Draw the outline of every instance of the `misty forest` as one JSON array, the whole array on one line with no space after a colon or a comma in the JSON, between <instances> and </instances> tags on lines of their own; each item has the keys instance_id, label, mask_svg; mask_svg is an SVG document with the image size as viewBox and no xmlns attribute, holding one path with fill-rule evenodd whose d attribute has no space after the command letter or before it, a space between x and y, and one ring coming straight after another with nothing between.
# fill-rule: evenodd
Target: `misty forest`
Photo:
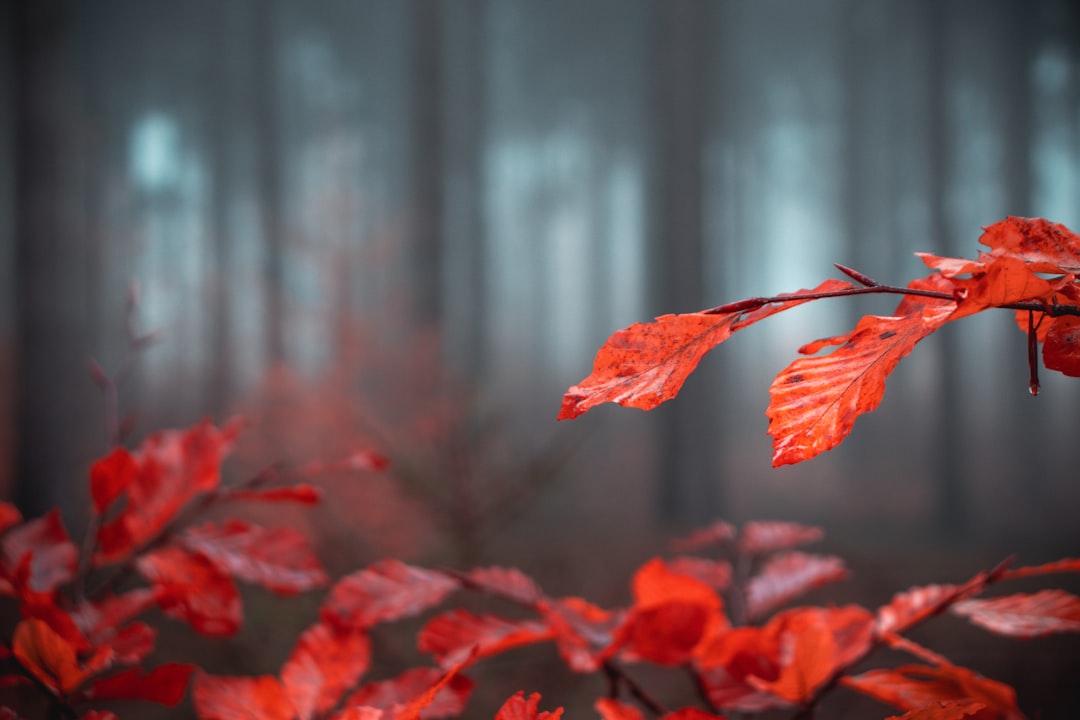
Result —
<instances>
[{"instance_id":1,"label":"misty forest","mask_svg":"<svg viewBox=\"0 0 1080 720\"><path fill-rule=\"evenodd\" d=\"M842 265L898 286L929 272L914 252L975 258L982 228L1010 216L1044 217L1080 232L1080 5L1070 0L227 0L4 0L0 34L0 495L29 519L57 507L74 539L87 532L87 470L117 442L133 448L157 430L244 417L245 426L222 477L375 449L389 467L327 473L325 503L312 511L259 505L255 517L299 528L334 577L387 556L432 567L515 566L549 590L612 605L626 602L625 578L673 537L714 521L783 520L825 527L822 550L843 555L853 573L829 598L873 605L918 582L953 582L1017 552L1028 565L1078 555L1080 381L1048 371L1037 398L1029 393L1028 343L1009 312L988 312L937 332L896 369L880 409L860 418L846 443L806 463L773 469L765 414L771 382L805 342L846 332L865 314L889 315L898 299L871 295L820 300L765 321L708 355L675 400L647 413L607 405L571 422L556 422L563 392L589 374L597 350L612 333L635 322L815 286ZM1014 686L1031 718L1080 712L1075 636L1003 645L973 629L926 630L942 653ZM165 628L158 642L218 673L251 674L276 670L317 604L296 615L256 598L237 637L213 643ZM589 717L598 688L577 677L541 685L521 679L559 664L553 652L531 664L508 655L487 672L517 684L474 706L486 718L516 689L537 689L572 716ZM19 614L5 604L0 629L8 638Z\"/></svg>"}]
</instances>

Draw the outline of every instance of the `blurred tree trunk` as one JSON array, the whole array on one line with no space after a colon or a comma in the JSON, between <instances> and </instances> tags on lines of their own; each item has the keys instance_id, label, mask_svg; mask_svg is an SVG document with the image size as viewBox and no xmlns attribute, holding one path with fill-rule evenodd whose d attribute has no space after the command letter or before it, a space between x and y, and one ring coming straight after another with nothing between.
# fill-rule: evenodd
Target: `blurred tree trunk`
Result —
<instances>
[{"instance_id":1,"label":"blurred tree trunk","mask_svg":"<svg viewBox=\"0 0 1080 720\"><path fill-rule=\"evenodd\" d=\"M652 282L650 308L656 313L697 311L705 306L704 156L708 130L707 76L709 61L707 42L709 8L704 0L670 0L652 5L655 15L650 18L652 53L648 116L651 124L650 195L653 200L649 232L649 276ZM692 374L679 398L655 410L658 431L657 508L661 520L670 523L701 522L717 512L720 486L712 453L721 438L711 410L716 402L707 372Z\"/></svg>"},{"instance_id":2,"label":"blurred tree trunk","mask_svg":"<svg viewBox=\"0 0 1080 720\"><path fill-rule=\"evenodd\" d=\"M411 276L415 279L413 299L417 320L423 325L438 325L443 316L442 278L443 184L444 180L443 143L443 88L442 65L443 58L442 17L447 7L439 0L412 0L411 91L410 165L409 170L411 213L408 221L412 236Z\"/></svg>"},{"instance_id":3,"label":"blurred tree trunk","mask_svg":"<svg viewBox=\"0 0 1080 720\"><path fill-rule=\"evenodd\" d=\"M442 148L445 165L442 211L445 215L444 261L448 275L454 279L447 287L447 311L444 323L455 322L454 327L446 325L449 359L459 372L477 382L486 376L485 296L486 278L486 225L484 215L484 140L488 127L486 112L487 82L486 48L489 9L486 0L441 5L445 41L443 138L450 139Z\"/></svg>"},{"instance_id":4,"label":"blurred tree trunk","mask_svg":"<svg viewBox=\"0 0 1080 720\"><path fill-rule=\"evenodd\" d=\"M934 0L924 0L920 8L927 42L926 65L928 96L926 141L928 157L926 187L929 215L930 245L935 253L950 256L955 255L946 201L952 156L949 107L950 75L949 37L953 18L948 6ZM938 335L939 360L938 381L939 385L937 429L930 455L937 493L935 526L944 536L961 537L971 523L964 489L964 442L962 405L963 401L959 337L955 327L946 327Z\"/></svg>"},{"instance_id":5,"label":"blurred tree trunk","mask_svg":"<svg viewBox=\"0 0 1080 720\"><path fill-rule=\"evenodd\" d=\"M73 89L65 54L70 8L60 0L29 0L12 2L14 113L15 257L14 261L16 332L16 502L25 514L34 516L55 505L71 510L74 503L64 490L80 483L86 469L79 465L92 387L86 367L84 272L88 255L77 226L76 194L70 186L71 158L75 155Z\"/></svg>"},{"instance_id":6,"label":"blurred tree trunk","mask_svg":"<svg viewBox=\"0 0 1080 720\"><path fill-rule=\"evenodd\" d=\"M251 5L253 31L254 107L255 111L252 124L253 144L257 159L257 189L265 264L265 330L267 361L273 365L286 359L286 259L281 163L283 137L280 127L281 119L278 26L279 8L277 0L262 0Z\"/></svg>"}]
</instances>

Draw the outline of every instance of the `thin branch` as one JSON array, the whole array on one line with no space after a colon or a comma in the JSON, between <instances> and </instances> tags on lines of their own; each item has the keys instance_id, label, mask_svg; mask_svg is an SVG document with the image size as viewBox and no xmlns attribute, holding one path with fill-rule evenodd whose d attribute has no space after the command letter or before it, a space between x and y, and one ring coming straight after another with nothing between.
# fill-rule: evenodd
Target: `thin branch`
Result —
<instances>
[{"instance_id":1,"label":"thin branch","mask_svg":"<svg viewBox=\"0 0 1080 720\"><path fill-rule=\"evenodd\" d=\"M614 661L609 659L603 663L602 668L612 685L623 684L633 698L655 715L660 716L668 714L668 710L659 701L654 698L619 666Z\"/></svg>"}]
</instances>

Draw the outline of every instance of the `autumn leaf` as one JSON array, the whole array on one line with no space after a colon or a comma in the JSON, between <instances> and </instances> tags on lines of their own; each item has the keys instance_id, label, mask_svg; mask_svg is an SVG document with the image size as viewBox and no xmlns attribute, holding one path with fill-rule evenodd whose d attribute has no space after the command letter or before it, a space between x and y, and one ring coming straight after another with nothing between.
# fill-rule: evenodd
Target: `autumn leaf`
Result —
<instances>
[{"instance_id":1,"label":"autumn leaf","mask_svg":"<svg viewBox=\"0 0 1080 720\"><path fill-rule=\"evenodd\" d=\"M1080 558L1067 558L1036 566L1028 566L1006 570L1003 575L1004 578L1012 579L1049 574L1054 574L1066 572L1080 572Z\"/></svg>"},{"instance_id":2,"label":"autumn leaf","mask_svg":"<svg viewBox=\"0 0 1080 720\"><path fill-rule=\"evenodd\" d=\"M168 546L141 556L135 561L139 572L157 588L159 604L164 612L188 623L199 632L211 636L225 636L233 634L239 629L242 619L241 599L232 578L220 571L215 564L204 556L175 546Z\"/></svg>"},{"instance_id":3,"label":"autumn leaf","mask_svg":"<svg viewBox=\"0 0 1080 720\"><path fill-rule=\"evenodd\" d=\"M670 546L673 552L684 553L698 551L708 547L734 539L736 532L735 526L723 521L716 521L708 526L695 530L685 537L672 540Z\"/></svg>"},{"instance_id":4,"label":"autumn leaf","mask_svg":"<svg viewBox=\"0 0 1080 720\"><path fill-rule=\"evenodd\" d=\"M1031 594L1022 593L989 599L969 599L954 604L950 610L955 614L968 617L971 622L997 634L1021 638L1030 638L1062 632L1080 632L1080 598L1061 589L1047 589Z\"/></svg>"},{"instance_id":5,"label":"autumn leaf","mask_svg":"<svg viewBox=\"0 0 1080 720\"><path fill-rule=\"evenodd\" d=\"M1005 219L986 227L978 242L990 247L992 255L1015 258L1027 263L1034 272L1047 273L1080 274L1080 237L1064 225L1051 222L1042 218L1027 218L1010 216Z\"/></svg>"},{"instance_id":6,"label":"autumn leaf","mask_svg":"<svg viewBox=\"0 0 1080 720\"><path fill-rule=\"evenodd\" d=\"M978 716L985 715L981 712L986 709L985 705L977 702L955 701L942 701L926 707L910 711L901 716L891 716L885 720L962 720L969 717L976 720ZM984 720L993 720L990 716Z\"/></svg>"},{"instance_id":7,"label":"autumn leaf","mask_svg":"<svg viewBox=\"0 0 1080 720\"><path fill-rule=\"evenodd\" d=\"M841 684L905 711L919 710L940 701L967 702L977 702L985 705L1007 720L1022 720L1024 716L1017 707L1015 693L1012 688L1002 683L978 675L972 671L958 666L946 665L936 667L924 665L905 665L890 670L882 669L868 671L859 675L842 678Z\"/></svg>"},{"instance_id":8,"label":"autumn leaf","mask_svg":"<svg viewBox=\"0 0 1080 720\"><path fill-rule=\"evenodd\" d=\"M676 573L692 577L706 584L718 592L723 592L729 587L732 575L732 568L730 563L724 559L719 561L695 556L678 556L667 560L668 568Z\"/></svg>"},{"instance_id":9,"label":"autumn leaf","mask_svg":"<svg viewBox=\"0 0 1080 720\"><path fill-rule=\"evenodd\" d=\"M28 575L25 582L28 588L37 592L49 592L72 579L77 561L78 550L70 540L58 510L54 508L44 515L12 528L0 539L0 575L14 575L17 567L25 558L29 558Z\"/></svg>"},{"instance_id":10,"label":"autumn leaf","mask_svg":"<svg viewBox=\"0 0 1080 720\"><path fill-rule=\"evenodd\" d=\"M791 552L778 555L768 560L759 573L750 580L746 590L746 614L750 620L760 618L812 589L844 579L848 574L841 557L814 555L800 552Z\"/></svg>"},{"instance_id":11,"label":"autumn leaf","mask_svg":"<svg viewBox=\"0 0 1080 720\"><path fill-rule=\"evenodd\" d=\"M452 684L462 669L475 659L475 655L471 653L459 662L450 667L438 680L404 704L395 704L386 709L368 706L359 706L349 707L331 716L331 720L419 720L430 717L424 713L432 707L436 699L448 685Z\"/></svg>"},{"instance_id":12,"label":"autumn leaf","mask_svg":"<svg viewBox=\"0 0 1080 720\"><path fill-rule=\"evenodd\" d=\"M612 611L601 608L579 597L568 597L555 600L541 600L536 608L554 634L557 649L564 662L571 671L585 673L594 672L600 668L603 662L616 652L615 634L622 626L627 613L623 610Z\"/></svg>"},{"instance_id":13,"label":"autumn leaf","mask_svg":"<svg viewBox=\"0 0 1080 720\"><path fill-rule=\"evenodd\" d=\"M542 594L535 581L516 568L492 567L471 569L467 574L468 579L480 590L504 597L526 605L531 605L540 600Z\"/></svg>"},{"instance_id":14,"label":"autumn leaf","mask_svg":"<svg viewBox=\"0 0 1080 720\"><path fill-rule=\"evenodd\" d=\"M322 493L320 489L307 483L299 483L295 485L270 488L222 488L219 494L223 500L261 501L268 502L294 502L307 505L317 504L321 499Z\"/></svg>"},{"instance_id":15,"label":"autumn leaf","mask_svg":"<svg viewBox=\"0 0 1080 720\"><path fill-rule=\"evenodd\" d=\"M367 628L379 623L413 616L441 602L458 587L458 582L445 573L413 567L394 559L387 559L344 577L334 585L321 610L323 617L338 623Z\"/></svg>"},{"instance_id":16,"label":"autumn leaf","mask_svg":"<svg viewBox=\"0 0 1080 720\"><path fill-rule=\"evenodd\" d=\"M1054 319L1046 333L1043 349L1043 358L1044 364L1048 369L1060 372L1069 377L1080 377L1080 317L1074 316L1063 316Z\"/></svg>"},{"instance_id":17,"label":"autumn leaf","mask_svg":"<svg viewBox=\"0 0 1080 720\"><path fill-rule=\"evenodd\" d=\"M634 601L624 625L619 632L617 641L629 658L646 660L663 665L677 665L687 661L700 642L711 634L727 628L728 622L722 611L723 601L712 587L696 578L671 570L663 560L654 557L635 573L632 584Z\"/></svg>"},{"instance_id":18,"label":"autumn leaf","mask_svg":"<svg viewBox=\"0 0 1080 720\"><path fill-rule=\"evenodd\" d=\"M773 466L798 463L838 446L851 431L857 416L875 410L883 397L886 379L902 358L909 354L916 344L949 321L956 306L953 302L930 298L914 299L910 296L901 304L906 313L895 316L864 316L852 331L844 335L813 343L800 349L804 353L816 352L828 345L841 346L826 355L795 360L777 376L770 387L771 400L766 413L769 418L769 432L773 438Z\"/></svg>"},{"instance_id":19,"label":"autumn leaf","mask_svg":"<svg viewBox=\"0 0 1080 720\"><path fill-rule=\"evenodd\" d=\"M600 715L602 720L645 720L644 716L641 711L634 707L621 702L613 698L598 698L594 704L594 708Z\"/></svg>"},{"instance_id":20,"label":"autumn leaf","mask_svg":"<svg viewBox=\"0 0 1080 720\"><path fill-rule=\"evenodd\" d=\"M691 313L678 315L664 315L649 323L637 323L613 334L597 353L591 375L565 393L558 419L573 419L601 403L615 402L623 406L649 410L676 396L687 378L707 353L735 332L769 316L808 301L792 300L765 305L748 301L733 304L729 311ZM824 292L853 287L849 282L831 279L810 290L802 290L795 294Z\"/></svg>"},{"instance_id":21,"label":"autumn leaf","mask_svg":"<svg viewBox=\"0 0 1080 720\"><path fill-rule=\"evenodd\" d=\"M491 614L475 615L463 609L456 609L435 616L424 625L417 638L420 652L432 654L440 665L445 667L460 663L473 652L479 658L499 654L515 647L546 641L553 638L554 633L546 624L531 620L510 620Z\"/></svg>"},{"instance_id":22,"label":"autumn leaf","mask_svg":"<svg viewBox=\"0 0 1080 720\"><path fill-rule=\"evenodd\" d=\"M738 545L741 552L753 555L758 555L792 548L821 540L824 536L824 531L819 527L784 521L751 521L744 524L738 536Z\"/></svg>"},{"instance_id":23,"label":"autumn leaf","mask_svg":"<svg viewBox=\"0 0 1080 720\"><path fill-rule=\"evenodd\" d=\"M3 533L12 527L18 524L22 521L22 516L18 509L11 503L0 501L0 533Z\"/></svg>"},{"instance_id":24,"label":"autumn leaf","mask_svg":"<svg viewBox=\"0 0 1080 720\"><path fill-rule=\"evenodd\" d=\"M88 678L106 668L112 659L109 648L101 648L85 661L80 661L73 646L41 620L31 618L20 621L14 631L12 641L12 653L21 665L53 693L60 695L71 693Z\"/></svg>"},{"instance_id":25,"label":"autumn leaf","mask_svg":"<svg viewBox=\"0 0 1080 720\"><path fill-rule=\"evenodd\" d=\"M90 471L90 493L94 511L99 514L104 513L128 488L135 480L138 474L138 466L131 454L125 448L117 447L110 454L94 463Z\"/></svg>"},{"instance_id":26,"label":"autumn leaf","mask_svg":"<svg viewBox=\"0 0 1080 720\"><path fill-rule=\"evenodd\" d=\"M127 502L120 513L100 527L98 534L99 553L96 559L98 563L114 562L124 558L156 537L188 502L199 495L217 488L220 478L220 463L230 450L240 426L237 422L220 429L205 422L187 430L161 432L150 436L133 456L139 469L126 488Z\"/></svg>"},{"instance_id":27,"label":"autumn leaf","mask_svg":"<svg viewBox=\"0 0 1080 720\"><path fill-rule=\"evenodd\" d=\"M284 690L276 677L268 675L256 677L215 676L200 672L195 675L192 695L198 717L204 720L295 720L296 715Z\"/></svg>"},{"instance_id":28,"label":"autumn leaf","mask_svg":"<svg viewBox=\"0 0 1080 720\"><path fill-rule=\"evenodd\" d=\"M361 706L387 709L402 705L423 694L444 676L444 671L436 668L415 668L391 679L367 684L350 694L343 703L344 707ZM458 672L433 697L431 703L419 713L424 720L433 720L446 717L456 717L462 713L476 683Z\"/></svg>"},{"instance_id":29,"label":"autumn leaf","mask_svg":"<svg viewBox=\"0 0 1080 720\"><path fill-rule=\"evenodd\" d=\"M232 518L220 526L210 523L185 529L178 539L178 543L192 551L201 554L223 572L245 581L261 585L278 594L289 595L326 585L328 579L304 535L289 527L270 529Z\"/></svg>"},{"instance_id":30,"label":"autumn leaf","mask_svg":"<svg viewBox=\"0 0 1080 720\"><path fill-rule=\"evenodd\" d=\"M563 709L559 708L554 711L537 711L540 698L539 693L533 693L526 699L523 691L519 691L505 702L497 712L494 720L558 720L562 717Z\"/></svg>"},{"instance_id":31,"label":"autumn leaf","mask_svg":"<svg viewBox=\"0 0 1080 720\"><path fill-rule=\"evenodd\" d=\"M193 665L181 663L166 663L146 672L136 667L94 681L85 693L87 698L97 700L141 700L173 707L180 703L186 693L190 677L195 669Z\"/></svg>"},{"instance_id":32,"label":"autumn leaf","mask_svg":"<svg viewBox=\"0 0 1080 720\"><path fill-rule=\"evenodd\" d=\"M366 632L317 621L303 632L280 673L281 684L300 720L308 720L331 709L345 691L354 686L358 680L369 668L371 659L371 644Z\"/></svg>"}]
</instances>

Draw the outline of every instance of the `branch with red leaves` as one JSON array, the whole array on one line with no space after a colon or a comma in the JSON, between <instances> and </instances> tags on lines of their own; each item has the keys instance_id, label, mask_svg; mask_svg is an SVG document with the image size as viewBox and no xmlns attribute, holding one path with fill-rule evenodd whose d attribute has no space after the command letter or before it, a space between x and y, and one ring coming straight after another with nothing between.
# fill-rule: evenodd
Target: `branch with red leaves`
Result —
<instances>
[{"instance_id":1,"label":"branch with red leaves","mask_svg":"<svg viewBox=\"0 0 1080 720\"><path fill-rule=\"evenodd\" d=\"M675 397L705 355L738 331L772 315L814 300L870 294L899 294L904 296L891 316L864 316L850 333L818 340L799 347L799 354L814 356L828 346L837 348L825 355L796 360L779 374L770 387L769 432L773 439L773 466L803 462L839 445L849 435L858 416L876 409L883 396L887 377L916 344L948 323L993 308L1014 310L1019 327L1027 334L1030 393L1038 394L1038 346L1041 342L1044 367L1072 377L1080 377L1080 237L1064 226L1039 219L1010 217L986 228L979 241L991 249L973 260L917 254L935 273L900 287L885 285L843 265L835 266L861 286L842 280L827 280L815 288L771 297L750 298L693 313L661 316L649 323L638 323L614 333L597 353L591 374L565 393L558 419L572 419L607 401L647 411Z\"/></svg>"}]
</instances>

